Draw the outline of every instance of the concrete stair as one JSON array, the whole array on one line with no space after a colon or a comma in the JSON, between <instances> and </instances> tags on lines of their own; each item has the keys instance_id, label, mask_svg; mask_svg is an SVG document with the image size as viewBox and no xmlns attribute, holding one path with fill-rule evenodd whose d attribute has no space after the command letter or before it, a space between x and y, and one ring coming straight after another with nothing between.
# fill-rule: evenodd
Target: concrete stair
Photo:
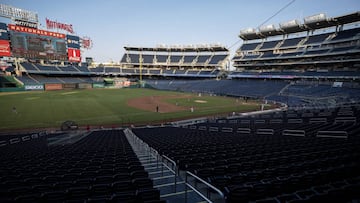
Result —
<instances>
[{"instance_id":1,"label":"concrete stair","mask_svg":"<svg viewBox=\"0 0 360 203\"><path fill-rule=\"evenodd\" d=\"M130 131L124 131L129 142L143 166L148 173L150 178L153 180L154 187L160 191L160 196L161 200L165 200L169 203L205 203L206 201L199 195L193 190L186 186L184 179L179 176L176 177L176 186L175 183L175 173L173 169L168 164L165 160L161 160L161 157L157 156L147 145L140 140Z\"/></svg>"}]
</instances>

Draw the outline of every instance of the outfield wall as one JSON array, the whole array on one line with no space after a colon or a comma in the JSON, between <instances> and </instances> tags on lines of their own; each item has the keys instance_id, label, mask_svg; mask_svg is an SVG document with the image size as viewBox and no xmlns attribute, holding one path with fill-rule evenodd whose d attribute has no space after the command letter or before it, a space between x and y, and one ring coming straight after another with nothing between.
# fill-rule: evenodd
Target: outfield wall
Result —
<instances>
[{"instance_id":1,"label":"outfield wall","mask_svg":"<svg viewBox=\"0 0 360 203\"><path fill-rule=\"evenodd\" d=\"M25 90L44 90L44 85L26 85L24 86Z\"/></svg>"},{"instance_id":2,"label":"outfield wall","mask_svg":"<svg viewBox=\"0 0 360 203\"><path fill-rule=\"evenodd\" d=\"M0 92L16 92L23 91L26 90L22 87L18 88L19 87L14 87L12 88L0 88Z\"/></svg>"},{"instance_id":3,"label":"outfield wall","mask_svg":"<svg viewBox=\"0 0 360 203\"><path fill-rule=\"evenodd\" d=\"M90 83L67 83L63 84L47 84L43 85L46 87L43 89L48 90L63 90L80 89L92 89L93 87L94 86Z\"/></svg>"},{"instance_id":4,"label":"outfield wall","mask_svg":"<svg viewBox=\"0 0 360 203\"><path fill-rule=\"evenodd\" d=\"M72 89L76 89L77 88L77 84L73 83L69 83L71 84L62 84L62 89L67 90Z\"/></svg>"},{"instance_id":5,"label":"outfield wall","mask_svg":"<svg viewBox=\"0 0 360 203\"><path fill-rule=\"evenodd\" d=\"M59 90L63 89L63 84L45 84L45 90Z\"/></svg>"},{"instance_id":6,"label":"outfield wall","mask_svg":"<svg viewBox=\"0 0 360 203\"><path fill-rule=\"evenodd\" d=\"M61 90L82 89L102 88L104 88L104 86L102 85L94 85L90 83L66 83L64 84L58 83L54 84L39 84L29 85L25 85L22 87L0 88L0 92L9 92L28 91L40 91Z\"/></svg>"},{"instance_id":7,"label":"outfield wall","mask_svg":"<svg viewBox=\"0 0 360 203\"><path fill-rule=\"evenodd\" d=\"M88 83L79 83L78 85L77 83L77 88L80 89L92 89L92 84Z\"/></svg>"}]
</instances>

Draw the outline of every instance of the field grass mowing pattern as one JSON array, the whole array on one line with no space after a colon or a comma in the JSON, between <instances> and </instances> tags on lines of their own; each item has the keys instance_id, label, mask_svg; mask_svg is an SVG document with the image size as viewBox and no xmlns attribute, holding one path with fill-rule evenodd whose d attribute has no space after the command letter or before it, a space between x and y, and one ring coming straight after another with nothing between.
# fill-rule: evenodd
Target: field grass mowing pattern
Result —
<instances>
[{"instance_id":1,"label":"field grass mowing pattern","mask_svg":"<svg viewBox=\"0 0 360 203\"><path fill-rule=\"evenodd\" d=\"M129 124L161 122L168 120L177 120L183 118L205 116L236 111L236 112L258 110L258 105L242 105L233 98L209 96L203 96L199 97L193 94L145 89L94 89L90 90L71 90L28 92L21 92L14 94L0 94L0 130L9 129L35 128L52 127L58 128L65 120L72 120L76 122L80 125L106 125L117 124L115 125ZM126 102L131 98L150 96L159 96L162 95L179 95L180 99L168 99L167 102L184 106L189 108L185 111L166 113L158 113L150 111L145 111L127 106ZM190 113L190 108L194 106L195 111ZM207 102L199 103L194 100L201 100ZM17 113L13 112L13 107L16 107Z\"/></svg>"}]
</instances>

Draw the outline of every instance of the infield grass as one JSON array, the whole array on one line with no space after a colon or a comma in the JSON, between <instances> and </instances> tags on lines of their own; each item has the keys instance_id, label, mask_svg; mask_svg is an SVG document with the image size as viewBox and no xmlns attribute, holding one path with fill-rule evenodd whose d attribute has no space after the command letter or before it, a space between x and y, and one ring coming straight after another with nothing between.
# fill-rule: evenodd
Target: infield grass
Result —
<instances>
[{"instance_id":1,"label":"infield grass","mask_svg":"<svg viewBox=\"0 0 360 203\"><path fill-rule=\"evenodd\" d=\"M59 128L64 121L71 120L82 126L89 125L114 125L119 126L133 124L140 124L161 123L170 120L179 120L183 118L189 118L227 113L235 111L240 112L258 110L259 104L252 102L245 104L234 98L210 96L201 96L193 94L176 92L163 91L148 89L93 89L91 90L71 90L28 92L4 93L0 93L0 131L8 129L45 128L52 127ZM166 99L167 102L191 108L194 107L194 112L190 112L188 108L183 111L167 113L158 113L130 107L126 104L127 100L138 97L164 95L191 95L190 97L178 99ZM17 112L12 111L14 106Z\"/></svg>"}]
</instances>

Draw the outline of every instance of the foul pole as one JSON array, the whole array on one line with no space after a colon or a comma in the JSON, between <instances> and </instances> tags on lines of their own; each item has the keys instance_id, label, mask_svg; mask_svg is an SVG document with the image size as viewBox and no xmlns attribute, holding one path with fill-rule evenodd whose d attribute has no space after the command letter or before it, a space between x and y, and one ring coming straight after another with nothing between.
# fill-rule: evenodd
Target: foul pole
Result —
<instances>
[{"instance_id":1,"label":"foul pole","mask_svg":"<svg viewBox=\"0 0 360 203\"><path fill-rule=\"evenodd\" d=\"M140 77L140 87L142 84L142 59L143 61L142 57L142 53L140 51L139 58L139 63Z\"/></svg>"}]
</instances>

